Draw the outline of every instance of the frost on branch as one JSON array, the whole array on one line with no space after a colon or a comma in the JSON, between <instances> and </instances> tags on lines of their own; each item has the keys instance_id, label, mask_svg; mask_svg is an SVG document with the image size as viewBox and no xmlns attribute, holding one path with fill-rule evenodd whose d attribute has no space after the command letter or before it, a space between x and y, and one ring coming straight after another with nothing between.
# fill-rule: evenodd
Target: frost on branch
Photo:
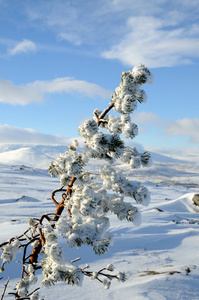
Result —
<instances>
[{"instance_id":1,"label":"frost on branch","mask_svg":"<svg viewBox=\"0 0 199 300\"><path fill-rule=\"evenodd\" d=\"M27 296L29 293L29 289L31 285L37 282L37 278L34 273L34 269L32 265L28 265L26 268L27 271L29 275L27 277L23 278L16 284L16 288L18 297L27 297ZM38 293L33 293L33 295L29 298L32 299L39 299L38 296L39 296Z\"/></svg>"},{"instance_id":2,"label":"frost on branch","mask_svg":"<svg viewBox=\"0 0 199 300\"><path fill-rule=\"evenodd\" d=\"M108 166L104 166L106 167L101 168L101 177L103 181L103 185L109 189L111 189L115 192L118 193L123 194L128 197L134 198L136 202L146 206L149 204L150 200L150 195L147 189L139 183L135 181L131 181L127 180L121 171L117 171L112 167Z\"/></svg>"},{"instance_id":3,"label":"frost on branch","mask_svg":"<svg viewBox=\"0 0 199 300\"><path fill-rule=\"evenodd\" d=\"M42 265L44 280L43 278L42 284L48 287L58 282L67 282L68 284L72 284L81 285L82 279L83 279L83 275L80 269L76 267L67 259L61 246L57 241L57 237L51 225L46 225L44 229L45 244L44 249L46 256L42 261Z\"/></svg>"},{"instance_id":4,"label":"frost on branch","mask_svg":"<svg viewBox=\"0 0 199 300\"><path fill-rule=\"evenodd\" d=\"M124 72L122 74L122 78L121 76L122 81L119 86L115 90L115 92L112 98L112 102L114 102L114 110L122 114L126 114L128 115L134 111L137 107L137 102L144 103L146 103L147 99L146 93L141 88L142 85L146 83L152 83L153 81L153 77L149 70L143 65L141 63L140 65L135 67L132 71Z\"/></svg>"},{"instance_id":5,"label":"frost on branch","mask_svg":"<svg viewBox=\"0 0 199 300\"><path fill-rule=\"evenodd\" d=\"M29 229L19 236L1 244L2 254L2 272L6 262L12 262L19 250L23 249L21 280L16 284L16 292L12 293L16 299L22 299L39 300L38 288L29 293L29 287L37 281L36 272L41 268L43 276L42 285L49 287L58 282L64 282L74 285L81 285L85 276L99 281L107 290L110 286L112 278L122 282L126 280L126 275L122 272L111 273L115 268L110 264L98 271L89 271L88 266L81 268L77 266L67 258L62 247L59 242L58 233L66 240L67 247L72 248L84 245L91 246L96 255L101 255L108 251L113 242L113 236L109 231L110 222L109 218L111 213L121 220L125 220L137 226L141 224L141 216L138 207L134 206L133 201L140 205L149 205L150 195L146 187L137 182L126 177L122 172L117 169L117 160L127 163L131 169L146 167L151 164L151 158L149 152L139 153L135 147L126 146L124 138L134 139L138 132L138 126L131 121L131 114L137 108L137 104L146 102L147 97L141 86L146 83L152 83L152 76L149 70L143 65L139 65L131 71L123 72L120 85L116 88L108 107L102 111L98 108L94 110L94 117L84 122L79 128L79 133L84 139L84 150L80 149L77 140L68 146L68 150L54 159L49 168L49 174L60 179L61 187L51 193L51 198L56 207L56 212L43 215L39 219L29 218ZM103 161L99 170L99 174L93 174L89 167L89 158ZM60 203L54 198L58 193L62 193ZM65 207L68 214L62 215ZM26 253L32 246L32 252ZM113 109L113 114L108 113ZM39 257L42 250L43 256Z\"/></svg>"},{"instance_id":6,"label":"frost on branch","mask_svg":"<svg viewBox=\"0 0 199 300\"><path fill-rule=\"evenodd\" d=\"M118 132L116 132L112 135L101 132L98 130L98 126L96 121L92 119L85 121L79 128L79 131L81 135L85 138L86 143L85 148L85 152L91 157L95 158L104 159L108 161L112 161L112 157L118 157L121 155L124 148L124 143L120 138L118 134Z\"/></svg>"},{"instance_id":7,"label":"frost on branch","mask_svg":"<svg viewBox=\"0 0 199 300\"><path fill-rule=\"evenodd\" d=\"M151 158L149 152L139 153L136 148L127 147L122 137L133 139L138 133L137 125L132 122L130 114L136 109L138 103L142 103L146 102L146 93L140 88L143 84L152 82L152 76L149 70L143 65L139 65L131 71L122 73L122 80L119 86L115 91L112 97L112 103L103 111L99 109L95 109L93 118L86 121L79 127L79 133L85 140L83 153L76 147L70 147L66 153L62 154L51 164L50 171L52 175L57 175L60 179L61 184L65 186L72 176L76 176L76 180L73 186L72 196L65 200L65 206L71 213L71 217L61 217L55 226L66 240L68 247L79 247L84 244L92 246L96 254L106 253L112 241L112 237L108 231L109 225L109 220L106 214L111 211L120 220L126 219L136 225L140 224L141 220L139 209L130 202L126 202L124 197L129 197L139 204L148 205L150 200L150 195L147 189L138 182L127 179L122 172L117 170L111 163L115 162L119 158L133 169L137 168L146 167L151 164ZM99 171L99 175L96 180L91 173L86 170L86 164L90 158L104 160L104 165ZM112 109L120 115L116 116L108 113ZM108 190L113 190L112 196Z\"/></svg>"},{"instance_id":8,"label":"frost on branch","mask_svg":"<svg viewBox=\"0 0 199 300\"><path fill-rule=\"evenodd\" d=\"M143 152L145 153L141 154L137 151L136 147L130 148L131 147L126 147L121 158L122 161L129 164L132 169L138 169L138 168L150 166L152 162L151 163L151 158L149 153L147 152Z\"/></svg>"},{"instance_id":9,"label":"frost on branch","mask_svg":"<svg viewBox=\"0 0 199 300\"><path fill-rule=\"evenodd\" d=\"M139 65L131 71L122 73L122 80L119 86L115 91L112 97L112 103L103 111L99 109L95 109L93 118L86 121L79 127L79 132L85 141L83 154L75 147L69 147L68 151L55 159L50 168L50 174L59 176L61 184L65 185L72 176L76 176L76 180L73 186L73 191L71 196L65 200L65 206L71 213L71 217L61 217L55 226L66 240L68 247L79 247L84 244L92 246L96 254L106 253L112 241L112 237L108 231L109 227L109 220L106 215L109 211L116 215L119 220L125 219L139 226L141 219L139 210L129 202L125 202L125 196L130 198L139 204L148 205L150 200L150 195L147 189L138 182L127 179L121 171L117 171L116 168L109 165L119 158L124 162L129 164L132 169L149 166L151 162L150 154L147 151L142 154L138 152L136 148L132 148L125 146L125 142L122 137L133 139L138 133L137 125L132 122L130 114L136 109L138 103L146 102L146 94L140 87L145 83L151 83L152 76L149 70L143 65ZM99 175L96 180L90 172L86 171L86 164L90 158L104 160L104 166L99 171ZM108 114L111 109L115 110L120 116ZM111 196L108 190L112 190L113 194Z\"/></svg>"},{"instance_id":10,"label":"frost on branch","mask_svg":"<svg viewBox=\"0 0 199 300\"><path fill-rule=\"evenodd\" d=\"M72 145L68 145L68 149L65 153L61 154L55 159L54 159L49 168L49 172L53 177L57 176L60 180L61 185L63 186L67 185L73 176L79 177L83 174L82 173L83 168L88 161L87 155L78 153L75 148L78 147L78 142L75 140Z\"/></svg>"},{"instance_id":11,"label":"frost on branch","mask_svg":"<svg viewBox=\"0 0 199 300\"><path fill-rule=\"evenodd\" d=\"M94 111L94 118L86 121L79 127L80 134L85 140L85 152L91 157L102 159L112 162L114 159L122 157L126 151L130 151L125 146L124 142L119 135L123 135L124 137L133 139L138 133L138 126L132 122L130 114L137 108L137 103L145 103L147 99L145 92L140 87L145 83L152 83L153 76L145 66L140 64L131 71L125 72L122 73L122 80L120 84L116 89L112 97L112 102L108 108L103 111L96 109ZM116 112L120 114L120 116L108 115L108 113L112 108ZM150 160L149 157L145 159L143 158L141 165L145 167ZM106 129L108 133L100 131L101 128Z\"/></svg>"},{"instance_id":12,"label":"frost on branch","mask_svg":"<svg viewBox=\"0 0 199 300\"><path fill-rule=\"evenodd\" d=\"M58 230L66 240L69 248L78 247L85 244L92 246L95 253L99 255L105 253L112 242L112 234L106 231L109 227L109 218L102 216L98 216L88 216L84 218L80 216L71 218L63 216L59 220L56 224L56 227Z\"/></svg>"},{"instance_id":13,"label":"frost on branch","mask_svg":"<svg viewBox=\"0 0 199 300\"><path fill-rule=\"evenodd\" d=\"M2 262L3 262L1 267L1 271L4 271L4 264L10 262L16 258L16 255L19 250L20 252L20 245L21 245L18 239L15 239L6 245L2 247L2 253L0 259L1 257Z\"/></svg>"}]
</instances>

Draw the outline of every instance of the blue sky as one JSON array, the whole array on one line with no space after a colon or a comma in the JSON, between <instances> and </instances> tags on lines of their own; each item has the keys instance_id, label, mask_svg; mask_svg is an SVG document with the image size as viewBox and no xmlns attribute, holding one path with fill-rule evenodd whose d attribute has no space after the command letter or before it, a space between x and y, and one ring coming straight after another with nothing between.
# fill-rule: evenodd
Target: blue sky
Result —
<instances>
[{"instance_id":1,"label":"blue sky","mask_svg":"<svg viewBox=\"0 0 199 300\"><path fill-rule=\"evenodd\" d=\"M154 76L154 84L143 87L148 94L148 103L140 105L133 115L133 120L138 125L140 134L134 139L136 143L155 148L196 148L199 144L198 89L199 77L199 0L119 0L39 0L0 0L0 110L1 114L0 131L0 143L34 143L65 144L67 139L78 135L78 126L86 119L91 117L95 108L103 109L107 107L114 89L119 85L122 71L131 69L139 63L143 63L150 69Z\"/></svg>"}]
</instances>

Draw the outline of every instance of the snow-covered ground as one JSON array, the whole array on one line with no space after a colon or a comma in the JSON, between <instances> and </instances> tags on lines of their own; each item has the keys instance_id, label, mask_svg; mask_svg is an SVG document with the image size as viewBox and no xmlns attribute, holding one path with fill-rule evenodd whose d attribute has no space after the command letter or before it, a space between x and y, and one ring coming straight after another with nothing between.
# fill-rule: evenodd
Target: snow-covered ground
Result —
<instances>
[{"instance_id":1,"label":"snow-covered ground","mask_svg":"<svg viewBox=\"0 0 199 300\"><path fill-rule=\"evenodd\" d=\"M193 300L199 299L199 209L192 202L193 195L199 193L199 166L194 162L199 159L195 157L189 160L152 153L154 163L152 168L132 171L122 163L117 167L124 172L129 179L142 181L151 193L151 204L147 207L140 207L142 214L142 225L138 227L124 221L120 221L111 215L111 231L115 236L114 243L107 254L97 257L89 247L84 246L77 250L65 248L66 255L72 260L79 256L81 260L75 263L84 266L87 262L92 270L96 271L110 263L115 266L115 270L127 272L128 280L123 283L113 281L109 290L105 290L99 282L85 278L84 282L82 287L73 287L66 284L58 284L49 289L42 287L40 292L42 297L49 300L59 299L104 300L124 300L128 299L139 300L149 299L156 300ZM23 232L28 228L27 221L30 216L38 217L45 213L55 212L55 205L50 201L51 192L60 186L58 179L51 178L46 169L55 156L66 149L59 146L35 146L1 145L0 150L0 237L0 243ZM21 262L6 264L5 272L0 274L0 294L1 296L7 277L11 276L9 284L4 299L12 299L7 293L11 292L20 275ZM97 167L94 162L90 162L90 167L97 172ZM194 188L189 187L190 184L195 184Z\"/></svg>"}]
</instances>

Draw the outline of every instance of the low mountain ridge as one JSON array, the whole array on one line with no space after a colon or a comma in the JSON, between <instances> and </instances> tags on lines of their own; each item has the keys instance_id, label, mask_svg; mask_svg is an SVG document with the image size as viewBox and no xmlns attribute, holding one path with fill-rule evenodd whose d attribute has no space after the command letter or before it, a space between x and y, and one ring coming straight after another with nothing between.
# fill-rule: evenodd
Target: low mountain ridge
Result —
<instances>
[{"instance_id":1,"label":"low mountain ridge","mask_svg":"<svg viewBox=\"0 0 199 300\"><path fill-rule=\"evenodd\" d=\"M68 150L67 145L26 145L6 144L2 144L0 147L0 163L5 164L20 165L24 165L37 168L42 168L47 169L53 159L57 157L61 153L63 153ZM164 155L158 153L150 152L153 162L176 163L187 163L183 160L174 158Z\"/></svg>"}]
</instances>

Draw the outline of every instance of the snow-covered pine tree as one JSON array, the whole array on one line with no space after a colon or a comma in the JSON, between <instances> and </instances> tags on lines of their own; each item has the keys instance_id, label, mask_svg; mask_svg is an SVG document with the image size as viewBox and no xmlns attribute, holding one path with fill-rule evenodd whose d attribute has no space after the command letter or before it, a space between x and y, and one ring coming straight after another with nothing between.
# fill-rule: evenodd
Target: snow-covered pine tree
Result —
<instances>
[{"instance_id":1,"label":"snow-covered pine tree","mask_svg":"<svg viewBox=\"0 0 199 300\"><path fill-rule=\"evenodd\" d=\"M121 281L125 281L125 274L121 272L112 275L106 271L112 272L114 268L111 264L97 272L93 272L77 267L66 257L62 248L58 241L57 235L61 234L70 248L88 245L92 247L94 252L99 255L107 252L114 238L109 231L109 213L115 214L119 220L127 220L139 226L141 220L140 211L130 202L125 202L125 196L131 198L138 204L148 205L150 198L148 190L138 182L128 180L121 171L117 171L117 158L130 165L131 169L149 166L151 161L149 152L139 153L135 147L131 148L125 145L124 137L133 139L138 133L137 125L131 121L131 114L137 108L137 104L146 102L146 94L140 87L146 83L152 83L152 75L146 67L140 64L131 71L123 72L120 85L116 89L109 105L104 111L95 109L93 118L86 121L79 127L79 133L84 139L84 150L79 149L78 141L74 140L65 153L59 155L51 164L49 171L52 176L58 176L62 187L52 193L52 200L58 208L52 218L50 214L42 216L39 221L33 218L29 219L29 229L23 234L0 245L2 249L2 270L5 263L14 259L18 250L24 246L22 278L16 285L17 292L13 293L16 299L39 299L38 289L30 294L29 286L36 281L35 271L41 267L44 278L42 284L49 286L61 281L81 286L84 276L88 276L103 283L105 288L109 288L112 278L116 278ZM97 159L105 161L97 175L88 170L89 159ZM32 254L26 258L26 248L34 242ZM55 199L56 192L63 192L60 204ZM43 247L45 257L40 262L37 256ZM32 237L24 243L24 238L28 231ZM68 215L61 215L65 207L68 211ZM108 113L112 110L116 111L114 115ZM43 224L44 220L47 220L47 224Z\"/></svg>"}]
</instances>

